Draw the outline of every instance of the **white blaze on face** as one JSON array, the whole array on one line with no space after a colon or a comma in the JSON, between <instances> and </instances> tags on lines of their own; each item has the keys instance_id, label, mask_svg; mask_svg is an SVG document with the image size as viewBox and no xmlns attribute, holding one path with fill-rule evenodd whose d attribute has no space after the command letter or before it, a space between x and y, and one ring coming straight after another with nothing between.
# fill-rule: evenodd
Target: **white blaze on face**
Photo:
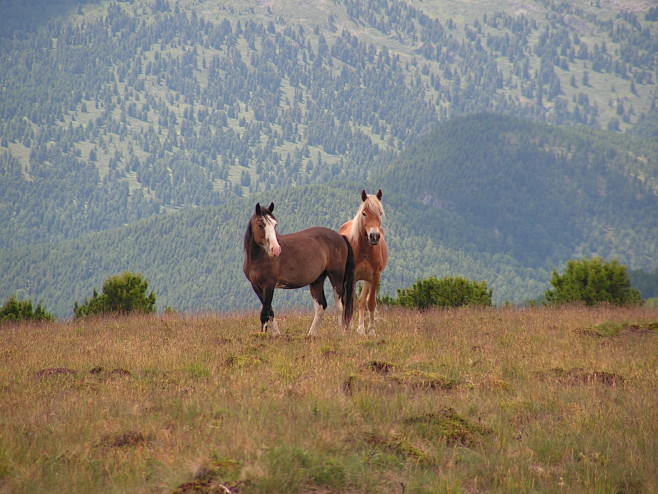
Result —
<instances>
[{"instance_id":1,"label":"white blaze on face","mask_svg":"<svg viewBox=\"0 0 658 494\"><path fill-rule=\"evenodd\" d=\"M275 230L277 223L270 215L265 218L265 230L266 248L267 252L270 257L275 257L279 255L281 251L281 248L276 237L276 232Z\"/></svg>"},{"instance_id":2,"label":"white blaze on face","mask_svg":"<svg viewBox=\"0 0 658 494\"><path fill-rule=\"evenodd\" d=\"M377 227L371 227L367 229L367 233L368 239L371 244L372 245L376 245L379 243L381 236L380 229Z\"/></svg>"}]
</instances>

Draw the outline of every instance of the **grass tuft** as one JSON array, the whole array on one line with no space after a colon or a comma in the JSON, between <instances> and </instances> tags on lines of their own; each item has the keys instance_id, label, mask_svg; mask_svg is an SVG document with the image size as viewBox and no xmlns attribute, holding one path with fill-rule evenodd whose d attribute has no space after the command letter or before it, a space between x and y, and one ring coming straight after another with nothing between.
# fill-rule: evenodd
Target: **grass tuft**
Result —
<instances>
[{"instance_id":1,"label":"grass tuft","mask_svg":"<svg viewBox=\"0 0 658 494\"><path fill-rule=\"evenodd\" d=\"M481 444L483 437L494 432L489 428L484 426L470 421L464 418L451 408L445 408L438 412L431 412L418 416L414 416L404 419L403 423L414 428L422 436L431 441L436 441L438 438L444 440L448 446L453 446L460 445L469 447Z\"/></svg>"}]
</instances>

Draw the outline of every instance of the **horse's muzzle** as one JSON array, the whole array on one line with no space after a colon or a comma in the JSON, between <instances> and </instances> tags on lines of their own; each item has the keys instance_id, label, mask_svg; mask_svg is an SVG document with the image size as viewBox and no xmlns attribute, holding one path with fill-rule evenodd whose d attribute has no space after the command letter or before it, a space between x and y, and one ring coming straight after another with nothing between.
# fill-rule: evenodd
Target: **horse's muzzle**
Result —
<instances>
[{"instance_id":1,"label":"horse's muzzle","mask_svg":"<svg viewBox=\"0 0 658 494\"><path fill-rule=\"evenodd\" d=\"M268 253L269 257L275 257L279 256L281 252L281 248L279 244L273 244L275 245L268 246Z\"/></svg>"},{"instance_id":2,"label":"horse's muzzle","mask_svg":"<svg viewBox=\"0 0 658 494\"><path fill-rule=\"evenodd\" d=\"M368 235L368 239L371 245L375 246L376 245L379 243L381 237L379 232L373 232Z\"/></svg>"}]
</instances>

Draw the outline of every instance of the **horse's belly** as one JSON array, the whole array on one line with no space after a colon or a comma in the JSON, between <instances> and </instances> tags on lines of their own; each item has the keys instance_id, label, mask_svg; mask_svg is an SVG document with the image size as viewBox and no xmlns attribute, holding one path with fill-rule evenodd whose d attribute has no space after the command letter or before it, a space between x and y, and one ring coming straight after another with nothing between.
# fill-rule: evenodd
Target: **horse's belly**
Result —
<instances>
[{"instance_id":1,"label":"horse's belly","mask_svg":"<svg viewBox=\"0 0 658 494\"><path fill-rule=\"evenodd\" d=\"M296 248L289 248L287 252L282 250L280 261L280 267L277 278L276 287L286 289L295 289L304 287L316 281L327 268L327 255L323 253L322 244L314 245L313 242L309 242L310 249L303 250Z\"/></svg>"},{"instance_id":2,"label":"horse's belly","mask_svg":"<svg viewBox=\"0 0 658 494\"><path fill-rule=\"evenodd\" d=\"M284 280L278 280L276 284L276 288L287 289L296 289L304 287L312 283L312 281L307 283L291 282Z\"/></svg>"},{"instance_id":3,"label":"horse's belly","mask_svg":"<svg viewBox=\"0 0 658 494\"><path fill-rule=\"evenodd\" d=\"M304 287L314 282L322 273L324 269L301 262L290 263L285 267L282 268L276 281L276 287L286 289L295 289Z\"/></svg>"}]
</instances>

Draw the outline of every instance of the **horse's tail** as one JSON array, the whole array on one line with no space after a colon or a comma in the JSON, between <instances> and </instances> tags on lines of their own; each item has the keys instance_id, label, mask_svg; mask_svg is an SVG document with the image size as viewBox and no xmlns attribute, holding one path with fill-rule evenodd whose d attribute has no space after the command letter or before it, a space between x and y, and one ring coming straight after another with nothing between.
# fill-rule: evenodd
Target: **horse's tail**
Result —
<instances>
[{"instance_id":1,"label":"horse's tail","mask_svg":"<svg viewBox=\"0 0 658 494\"><path fill-rule=\"evenodd\" d=\"M347 256L345 270L343 278L343 287L341 299L343 307L343 324L347 329L349 326L353 315L354 301L355 279L355 268L356 266L354 252L348 239L344 234L342 236L347 246L348 255Z\"/></svg>"}]
</instances>

